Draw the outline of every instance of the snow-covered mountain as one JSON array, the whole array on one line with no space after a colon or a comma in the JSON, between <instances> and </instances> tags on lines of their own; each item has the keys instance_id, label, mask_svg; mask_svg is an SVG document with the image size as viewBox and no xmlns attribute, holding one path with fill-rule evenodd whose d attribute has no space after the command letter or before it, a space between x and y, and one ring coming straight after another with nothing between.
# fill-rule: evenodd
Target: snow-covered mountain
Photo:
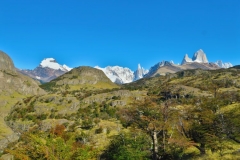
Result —
<instances>
[{"instance_id":1,"label":"snow-covered mountain","mask_svg":"<svg viewBox=\"0 0 240 160\"><path fill-rule=\"evenodd\" d=\"M54 79L71 70L73 68L71 68L66 65L62 65L58 64L56 60L53 58L47 58L43 60L42 60L38 67L37 67L33 70L19 70L21 73L29 76L35 79L39 80L43 82L48 82Z\"/></svg>"},{"instance_id":2,"label":"snow-covered mountain","mask_svg":"<svg viewBox=\"0 0 240 160\"><path fill-rule=\"evenodd\" d=\"M64 64L65 65L62 65L58 64L54 58L47 58L41 61L43 62L40 63L40 67L45 68L47 67L51 69L58 70L66 71L66 72L71 70L73 68L71 68Z\"/></svg>"},{"instance_id":3,"label":"snow-covered mountain","mask_svg":"<svg viewBox=\"0 0 240 160\"><path fill-rule=\"evenodd\" d=\"M192 58L192 59L188 57L188 55L186 54L183 59L181 65L183 65L187 63L197 62L198 63L208 63L208 60L206 55L202 49L201 49L196 52L194 54Z\"/></svg>"},{"instance_id":4,"label":"snow-covered mountain","mask_svg":"<svg viewBox=\"0 0 240 160\"><path fill-rule=\"evenodd\" d=\"M102 68L98 66L94 67L94 68L102 70L105 74L112 82L120 84L127 83L128 83L132 82L134 78L134 74L132 73L135 73L128 68L124 68L119 66L108 66L104 68Z\"/></svg>"},{"instance_id":5,"label":"snow-covered mountain","mask_svg":"<svg viewBox=\"0 0 240 160\"><path fill-rule=\"evenodd\" d=\"M221 68L229 68L234 66L230 63L229 62L225 63L224 63L220 60L219 60L216 62L214 63L219 66Z\"/></svg>"},{"instance_id":6,"label":"snow-covered mountain","mask_svg":"<svg viewBox=\"0 0 240 160\"><path fill-rule=\"evenodd\" d=\"M139 79L143 78L143 77L147 72L148 74L148 70L146 70L140 66L140 64L139 63L138 68L134 73L131 69L118 66L108 66L104 68L102 68L98 66L94 67L94 68L102 70L105 74L112 82L120 84L129 83Z\"/></svg>"}]
</instances>

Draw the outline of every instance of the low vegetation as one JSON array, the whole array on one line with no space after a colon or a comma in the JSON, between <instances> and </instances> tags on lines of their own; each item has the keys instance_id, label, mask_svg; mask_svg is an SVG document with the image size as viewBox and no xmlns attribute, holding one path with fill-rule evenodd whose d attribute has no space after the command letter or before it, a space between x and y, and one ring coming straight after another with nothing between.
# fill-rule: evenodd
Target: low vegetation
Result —
<instances>
[{"instance_id":1,"label":"low vegetation","mask_svg":"<svg viewBox=\"0 0 240 160\"><path fill-rule=\"evenodd\" d=\"M11 154L17 159L101 159L105 160L116 159L155 159L181 159L185 160L190 159L240 159L240 81L240 70L236 69L226 69L213 71L193 70L183 71L173 74L146 79L142 79L133 83L111 88L106 87L101 89L89 89L89 84L84 87L78 88L71 84L59 86L55 85L64 78L62 77L55 81L42 85L42 88L49 92L47 95L37 96L31 96L18 101L12 108L10 114L6 117L5 121L13 130L21 135L19 140L9 144L2 154ZM71 75L72 80L80 77Z\"/></svg>"}]
</instances>

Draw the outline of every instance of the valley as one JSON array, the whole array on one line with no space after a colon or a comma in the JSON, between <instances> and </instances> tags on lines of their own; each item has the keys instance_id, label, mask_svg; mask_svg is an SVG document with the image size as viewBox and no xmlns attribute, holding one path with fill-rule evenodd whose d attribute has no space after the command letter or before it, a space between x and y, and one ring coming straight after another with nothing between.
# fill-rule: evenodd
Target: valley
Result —
<instances>
[{"instance_id":1,"label":"valley","mask_svg":"<svg viewBox=\"0 0 240 160\"><path fill-rule=\"evenodd\" d=\"M60 75L49 82L42 84L38 81L18 72L10 58L2 51L0 55L5 62L1 63L0 82L0 109L1 113L0 124L1 128L0 133L0 155L2 159L52 159L155 159L240 159L240 124L239 120L240 112L240 70L238 66L226 69L209 63L189 63L179 66L169 62L160 63L151 69L146 76L130 83L118 84L111 81L104 71L92 67L82 66L74 68ZM180 69L171 69L175 67Z\"/></svg>"}]
</instances>

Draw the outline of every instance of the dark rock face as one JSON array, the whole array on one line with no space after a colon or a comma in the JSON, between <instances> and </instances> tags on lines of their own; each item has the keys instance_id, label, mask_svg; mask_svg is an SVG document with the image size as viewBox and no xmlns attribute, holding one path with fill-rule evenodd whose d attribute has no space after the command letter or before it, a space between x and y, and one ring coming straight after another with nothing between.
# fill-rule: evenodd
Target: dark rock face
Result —
<instances>
[{"instance_id":1,"label":"dark rock face","mask_svg":"<svg viewBox=\"0 0 240 160\"><path fill-rule=\"evenodd\" d=\"M12 59L5 53L1 51L0 52L0 96L3 91L5 95L10 95L14 93L15 92L17 92L24 95L35 94L33 95L39 94L43 94L44 92L43 90L39 88L38 83L30 78L23 75L17 72L17 70L14 66Z\"/></svg>"},{"instance_id":2,"label":"dark rock face","mask_svg":"<svg viewBox=\"0 0 240 160\"><path fill-rule=\"evenodd\" d=\"M14 72L16 72L16 70L14 66L13 62L9 56L5 53L1 51L0 52L0 70L6 70Z\"/></svg>"}]
</instances>

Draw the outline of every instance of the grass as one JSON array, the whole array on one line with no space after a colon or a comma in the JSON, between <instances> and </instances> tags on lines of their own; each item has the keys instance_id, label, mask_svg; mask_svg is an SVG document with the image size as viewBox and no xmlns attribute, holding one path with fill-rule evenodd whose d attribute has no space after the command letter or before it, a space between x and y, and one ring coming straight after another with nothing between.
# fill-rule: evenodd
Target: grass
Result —
<instances>
[{"instance_id":1,"label":"grass","mask_svg":"<svg viewBox=\"0 0 240 160\"><path fill-rule=\"evenodd\" d=\"M83 131L84 132L93 139L94 139L95 148L97 148L103 151L109 144L111 140L111 137L115 137L113 136L118 135L121 130L128 130L123 128L120 122L119 122L114 119L111 120L101 120L98 125L94 126L91 130L78 130L80 131L79 133ZM100 129L98 128L102 127L104 131L103 132L99 134L95 134L96 129Z\"/></svg>"},{"instance_id":2,"label":"grass","mask_svg":"<svg viewBox=\"0 0 240 160\"><path fill-rule=\"evenodd\" d=\"M0 135L0 139L4 138L4 137L12 134L13 133L12 129L7 126L4 120L5 117L7 116L11 109L11 107L21 99L27 96L24 96L16 92L13 93L9 95L6 95L8 94L3 92L0 97L0 102L5 102L5 105L1 106L0 109L0 128L1 130Z\"/></svg>"}]
</instances>

